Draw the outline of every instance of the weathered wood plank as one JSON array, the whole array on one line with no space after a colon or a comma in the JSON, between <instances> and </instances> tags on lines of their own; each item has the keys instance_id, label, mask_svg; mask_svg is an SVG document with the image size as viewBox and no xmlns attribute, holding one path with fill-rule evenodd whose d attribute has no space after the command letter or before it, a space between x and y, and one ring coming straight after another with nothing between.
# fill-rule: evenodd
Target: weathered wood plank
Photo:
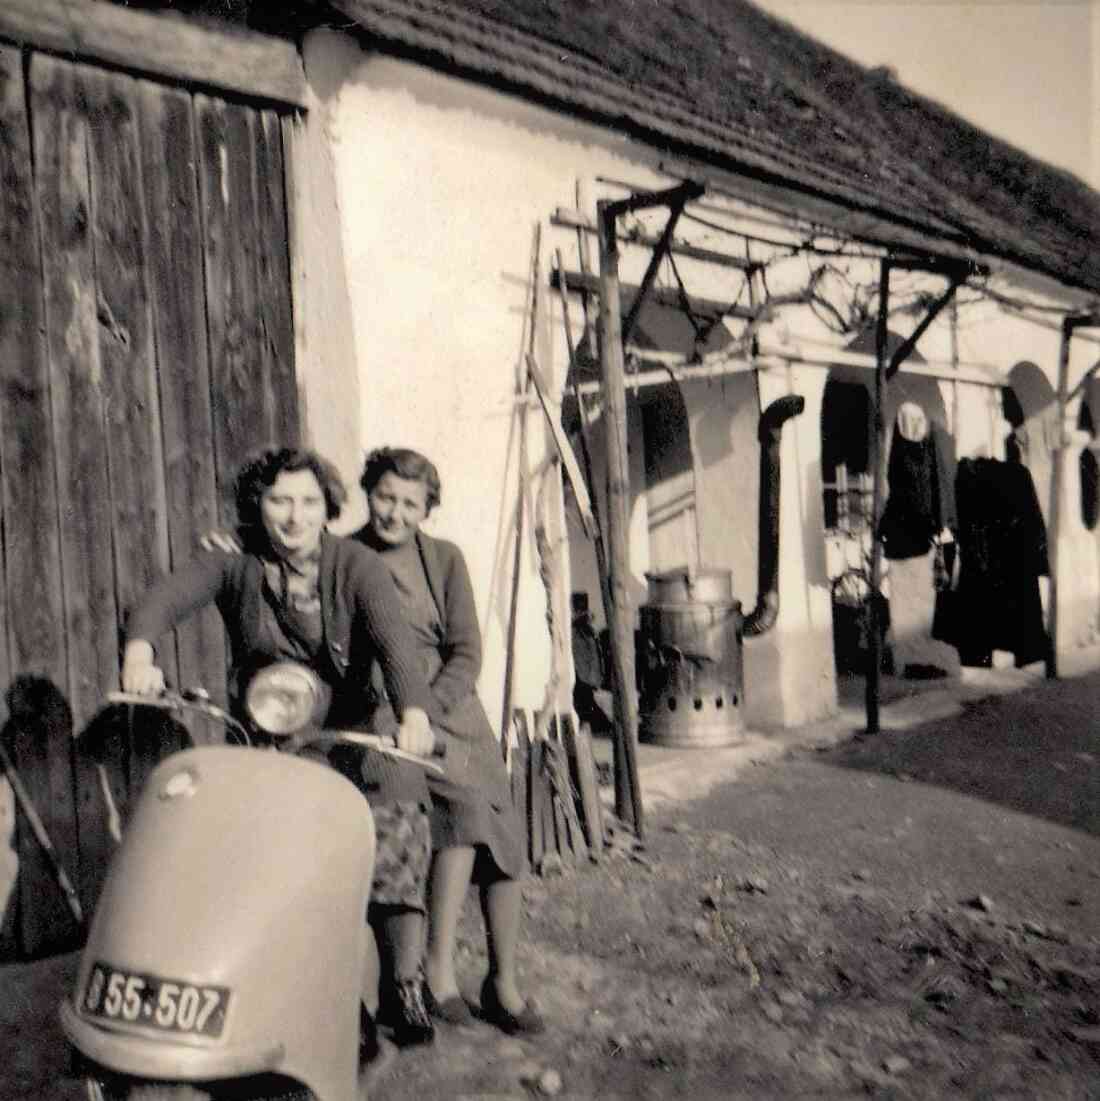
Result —
<instances>
[{"instance_id":1,"label":"weathered wood plank","mask_svg":"<svg viewBox=\"0 0 1100 1101\"><path fill-rule=\"evenodd\" d=\"M253 168L252 111L205 96L195 96L199 152L200 197L203 212L208 336L212 380L215 458L218 478L219 518L222 524L233 524L232 479L246 458L257 450L274 442L265 426L265 366L259 338Z\"/></svg>"},{"instance_id":2,"label":"weathered wood plank","mask_svg":"<svg viewBox=\"0 0 1100 1101\"><path fill-rule=\"evenodd\" d=\"M78 89L75 65L37 54L30 64L31 104L35 144L36 190L41 230L43 278L53 434L57 471L58 513L65 523L61 548L68 677L68 702L78 731L97 710L104 695L117 682L118 622L114 585L109 473L104 411L105 392L93 261L88 137L89 121ZM72 762L63 751L59 742L53 769L50 814L59 818L54 843L65 860L76 843ZM78 882L83 899L97 890L99 877L94 860L88 878L81 867Z\"/></svg>"},{"instance_id":3,"label":"weathered wood plank","mask_svg":"<svg viewBox=\"0 0 1100 1101\"><path fill-rule=\"evenodd\" d=\"M67 681L60 595L61 574L46 355L42 337L43 305L30 141L21 55L17 49L0 48L0 337L0 476L3 482L4 534L6 553L4 585L0 589L0 685L6 692L14 672L24 669L49 679L62 689ZM13 853L23 851L21 885L32 891L45 866L24 821L13 838ZM22 937L17 922L18 888L0 919L0 958L12 958ZM9 608L19 608L19 615L9 615Z\"/></svg>"},{"instance_id":4,"label":"weathered wood plank","mask_svg":"<svg viewBox=\"0 0 1100 1101\"><path fill-rule=\"evenodd\" d=\"M562 783L568 789L570 813L568 822L571 847L579 860L588 860L589 850L587 839L588 830L585 824L586 812L574 766L576 742L576 727L571 714L563 714L560 719L560 734L559 755Z\"/></svg>"},{"instance_id":5,"label":"weathered wood plank","mask_svg":"<svg viewBox=\"0 0 1100 1101\"><path fill-rule=\"evenodd\" d=\"M138 142L136 90L134 79L83 65L77 67L78 92L91 119L89 153L92 207L92 233L110 491L109 507L114 529L115 586L120 616L126 616L156 579L169 570L168 534L150 298L146 277L146 251ZM157 641L158 661L171 677L177 676L174 640L170 636Z\"/></svg>"},{"instance_id":6,"label":"weathered wood plank","mask_svg":"<svg viewBox=\"0 0 1100 1101\"><path fill-rule=\"evenodd\" d=\"M119 614L123 620L155 580L169 569L168 537L150 301L146 279L146 257L135 80L81 64L76 68L77 94L89 120L89 159L92 235L107 450L109 499L100 504L109 511L113 529L115 591ZM76 795L80 829L82 889L89 907L94 902L114 848L104 816L100 777L78 757ZM171 681L178 678L175 638L170 634L155 641L158 661Z\"/></svg>"},{"instance_id":7,"label":"weathered wood plank","mask_svg":"<svg viewBox=\"0 0 1100 1101\"><path fill-rule=\"evenodd\" d=\"M545 852L544 822L545 818L543 809L545 786L542 775L544 742L532 736L529 743L527 777L528 775L527 814L529 845L529 855L533 871L538 872Z\"/></svg>"},{"instance_id":8,"label":"weathered wood plank","mask_svg":"<svg viewBox=\"0 0 1100 1101\"><path fill-rule=\"evenodd\" d=\"M549 738L541 742L540 768L538 775L538 782L541 790L540 801L542 811L543 857L558 853L558 836L555 817L555 801L550 775L552 767L552 745Z\"/></svg>"},{"instance_id":9,"label":"weathered wood plank","mask_svg":"<svg viewBox=\"0 0 1100 1101\"><path fill-rule=\"evenodd\" d=\"M283 177L287 228L291 311L294 331L294 356L300 441L306 435L304 392L299 383L299 373L309 360L310 338L305 322L305 305L310 278L303 245L308 223L303 221L308 218L310 190L304 183L305 172L298 170L299 159L308 157L307 144L304 140L305 118L300 114L286 114L280 120L284 173ZM353 403L357 399L349 394L349 401Z\"/></svg>"},{"instance_id":10,"label":"weathered wood plank","mask_svg":"<svg viewBox=\"0 0 1100 1101\"><path fill-rule=\"evenodd\" d=\"M196 169L197 156L190 94L141 81L138 90L149 293L152 304L160 401L170 561L175 568L197 552L197 537L216 526L218 518L204 291L201 217ZM211 607L177 629L179 682L182 687L203 686L219 704L226 702L224 633L218 613Z\"/></svg>"},{"instance_id":11,"label":"weathered wood plank","mask_svg":"<svg viewBox=\"0 0 1100 1101\"><path fill-rule=\"evenodd\" d=\"M571 718L566 724L566 748L569 753L582 809L582 821L590 853L597 860L602 856L604 844L602 814L590 730L584 725L576 725Z\"/></svg>"},{"instance_id":12,"label":"weathered wood plank","mask_svg":"<svg viewBox=\"0 0 1100 1101\"><path fill-rule=\"evenodd\" d=\"M0 37L25 45L59 52L87 60L100 60L133 71L240 93L297 107L307 107L307 88L301 58L291 42L237 28L207 26L172 13L145 13L97 0L5 0L0 7Z\"/></svg>"},{"instance_id":13,"label":"weathered wood plank","mask_svg":"<svg viewBox=\"0 0 1100 1101\"><path fill-rule=\"evenodd\" d=\"M297 444L300 435L295 370L295 340L292 311L284 160L280 119L273 110L256 112L254 123L254 178L256 189L256 226L260 335L265 366L268 430L274 440L287 445Z\"/></svg>"},{"instance_id":14,"label":"weathered wood plank","mask_svg":"<svg viewBox=\"0 0 1100 1101\"><path fill-rule=\"evenodd\" d=\"M572 864L574 860L574 852L568 818L564 801L571 797L567 781L568 769L562 769L563 758L559 757L562 747L555 741L549 741L545 748L546 769L552 795L554 829L559 853L565 864Z\"/></svg>"}]
</instances>

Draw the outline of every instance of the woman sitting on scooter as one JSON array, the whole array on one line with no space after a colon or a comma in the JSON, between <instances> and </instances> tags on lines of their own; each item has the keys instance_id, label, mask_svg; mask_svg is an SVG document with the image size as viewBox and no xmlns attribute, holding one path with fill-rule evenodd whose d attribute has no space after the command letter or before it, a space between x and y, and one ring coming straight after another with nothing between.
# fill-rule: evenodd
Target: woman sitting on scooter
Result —
<instances>
[{"instance_id":1,"label":"woman sitting on scooter","mask_svg":"<svg viewBox=\"0 0 1100 1101\"><path fill-rule=\"evenodd\" d=\"M433 1015L453 1023L467 1023L471 1014L459 993L454 962L458 922L471 878L478 884L489 954L489 971L480 989L481 1017L510 1034L531 1034L543 1031L542 1017L518 990L516 960L521 920L522 878L526 870L526 833L512 802L509 781L498 742L475 690L481 662L481 639L471 582L463 555L455 544L422 533L421 525L441 499L438 469L425 455L407 448L380 448L367 455L361 481L369 508L369 522L352 536L379 554L394 578L417 651L432 688L432 725L461 745L470 765L443 778L431 776L433 861L430 880L426 999Z\"/></svg>"},{"instance_id":2,"label":"woman sitting on scooter","mask_svg":"<svg viewBox=\"0 0 1100 1101\"><path fill-rule=\"evenodd\" d=\"M372 687L371 668L380 665L398 748L420 756L429 756L435 743L426 713L433 703L390 574L378 556L356 542L327 533L327 522L338 516L347 494L334 467L314 452L289 448L266 451L241 469L234 484L243 553L212 552L201 555L154 586L131 614L121 679L125 691L152 695L164 689L164 675L155 663L154 641L200 608L216 603L229 635L232 661L231 696L239 712L250 675L269 663L290 659L308 666L331 688L332 700L324 725L331 728L368 727L381 699ZM421 967L425 888L430 857L429 797L423 769L412 763L369 752L356 755L354 779L369 798L376 831L376 857L368 917L375 939L368 952L364 991L377 989L379 966L377 939L380 935L391 953L397 1000L393 1037L398 1044L429 1042L435 1033L423 1001ZM378 1052L372 1019L365 1020L364 1058ZM349 771L346 756L340 771Z\"/></svg>"}]
</instances>

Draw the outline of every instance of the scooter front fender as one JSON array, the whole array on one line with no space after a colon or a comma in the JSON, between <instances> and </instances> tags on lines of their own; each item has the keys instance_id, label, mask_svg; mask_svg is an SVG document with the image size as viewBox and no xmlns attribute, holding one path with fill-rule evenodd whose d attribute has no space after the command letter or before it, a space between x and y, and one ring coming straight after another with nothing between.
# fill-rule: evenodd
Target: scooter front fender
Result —
<instances>
[{"instance_id":1,"label":"scooter front fender","mask_svg":"<svg viewBox=\"0 0 1100 1101\"><path fill-rule=\"evenodd\" d=\"M151 775L109 871L84 950L73 999L61 1012L66 1033L80 1051L114 1070L143 1077L193 1080L275 1071L300 1081L321 1101L352 1101L356 1096L359 1004L367 902L374 861L374 830L368 804L353 784L326 766L272 751L215 745L191 749L168 758Z\"/></svg>"}]
</instances>

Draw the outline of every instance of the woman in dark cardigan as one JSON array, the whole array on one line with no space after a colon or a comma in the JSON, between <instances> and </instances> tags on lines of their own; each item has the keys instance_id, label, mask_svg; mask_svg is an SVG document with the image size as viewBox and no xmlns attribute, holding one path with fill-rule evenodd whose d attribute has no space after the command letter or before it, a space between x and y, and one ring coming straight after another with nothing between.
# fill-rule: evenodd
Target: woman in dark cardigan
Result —
<instances>
[{"instance_id":1,"label":"woman in dark cardigan","mask_svg":"<svg viewBox=\"0 0 1100 1101\"><path fill-rule=\"evenodd\" d=\"M242 469L235 485L243 552L203 554L154 586L134 611L129 623L121 682L127 691L150 695L164 689L164 676L155 663L153 644L170 629L207 604L217 604L230 639L232 664L231 693L233 710L240 714L249 677L266 664L294 659L312 669L331 690L332 700L323 724L330 727L369 726L382 698L372 687L372 673L380 668L391 728L400 749L426 757L436 741L427 720L433 701L388 571L377 556L356 542L328 535L324 528L339 512L346 493L333 467L313 452L285 449L265 452ZM421 767L376 753L356 753L340 767L368 796L375 821L376 851L369 915L370 925L392 951L397 1000L395 1038L399 1044L427 1042L434 1032L423 1001L420 969L426 884L430 855L429 795ZM369 943L364 988L373 1002L378 980L378 960ZM366 1057L377 1051L372 1020L364 1020Z\"/></svg>"},{"instance_id":2,"label":"woman in dark cardigan","mask_svg":"<svg viewBox=\"0 0 1100 1101\"><path fill-rule=\"evenodd\" d=\"M430 721L448 735L448 777L431 777L433 861L430 880L426 999L431 1012L453 1023L464 1023L471 1016L458 991L454 957L458 921L471 877L477 882L487 935L490 969L481 989L481 1016L509 1033L537 1033L543 1026L540 1016L518 991L516 961L522 909L521 879L527 869L524 828L511 801L510 785L501 750L475 689L481 661L481 640L472 588L464 558L456 545L424 534L419 526L441 498L437 468L424 456L412 450L383 448L368 454L361 480L371 513L368 523L352 537L379 553L392 574L431 689ZM452 767L452 744L467 750L461 772Z\"/></svg>"}]
</instances>

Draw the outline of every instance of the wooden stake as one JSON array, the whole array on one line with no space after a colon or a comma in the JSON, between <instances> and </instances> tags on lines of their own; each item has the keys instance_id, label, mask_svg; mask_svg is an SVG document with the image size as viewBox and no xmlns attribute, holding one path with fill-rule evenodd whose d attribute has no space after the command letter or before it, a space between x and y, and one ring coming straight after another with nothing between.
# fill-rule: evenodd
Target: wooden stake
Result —
<instances>
[{"instance_id":1,"label":"wooden stake","mask_svg":"<svg viewBox=\"0 0 1100 1101\"><path fill-rule=\"evenodd\" d=\"M632 826L639 840L643 835L643 815L636 759L638 708L635 683L634 618L629 583L628 519L630 486L627 441L627 417L621 323L616 215L611 203L603 199L597 204L600 235L600 284L599 351L606 401L605 431L607 451L608 483L607 515L610 605L609 629L611 642L613 691L615 699L615 803L617 816Z\"/></svg>"},{"instance_id":2,"label":"wooden stake","mask_svg":"<svg viewBox=\"0 0 1100 1101\"><path fill-rule=\"evenodd\" d=\"M593 860L598 860L603 851L603 825L590 732L584 725L578 725L571 716L566 720L565 733L566 749L572 764L581 806L581 818L589 851Z\"/></svg>"},{"instance_id":3,"label":"wooden stake","mask_svg":"<svg viewBox=\"0 0 1100 1101\"><path fill-rule=\"evenodd\" d=\"M1059 570L1058 565L1059 541L1063 524L1061 502L1063 479L1063 466L1066 448L1065 431L1066 408L1069 392L1069 363L1073 326L1071 317L1063 320L1057 384L1058 446L1054 451L1051 478L1050 533L1048 544L1050 579L1048 598L1048 647L1045 674L1048 679L1058 679L1057 655Z\"/></svg>"},{"instance_id":4,"label":"wooden stake","mask_svg":"<svg viewBox=\"0 0 1100 1101\"><path fill-rule=\"evenodd\" d=\"M518 606L523 545L526 491L527 440L526 436L527 400L522 400L517 407L518 421L516 535L513 558L513 568L507 628L501 731L508 731L512 716L516 634L518 619ZM539 287L540 273L541 223L535 223L531 276L532 282L531 314L527 354L531 356L534 352L538 317ZM517 384L518 393L525 398L529 394L530 378L525 358L522 373L522 381Z\"/></svg>"},{"instance_id":5,"label":"wooden stake","mask_svg":"<svg viewBox=\"0 0 1100 1101\"><path fill-rule=\"evenodd\" d=\"M882 458L885 452L886 427L884 409L888 364L887 331L890 269L890 261L883 258L880 270L879 305L876 333L876 364L873 414L874 424L870 439L870 460L873 482L871 520L871 569L868 620L870 632L866 681L866 733L873 734L880 732L880 689L882 654L881 622L879 610L882 569L882 548L878 536L878 526L883 494Z\"/></svg>"}]
</instances>

